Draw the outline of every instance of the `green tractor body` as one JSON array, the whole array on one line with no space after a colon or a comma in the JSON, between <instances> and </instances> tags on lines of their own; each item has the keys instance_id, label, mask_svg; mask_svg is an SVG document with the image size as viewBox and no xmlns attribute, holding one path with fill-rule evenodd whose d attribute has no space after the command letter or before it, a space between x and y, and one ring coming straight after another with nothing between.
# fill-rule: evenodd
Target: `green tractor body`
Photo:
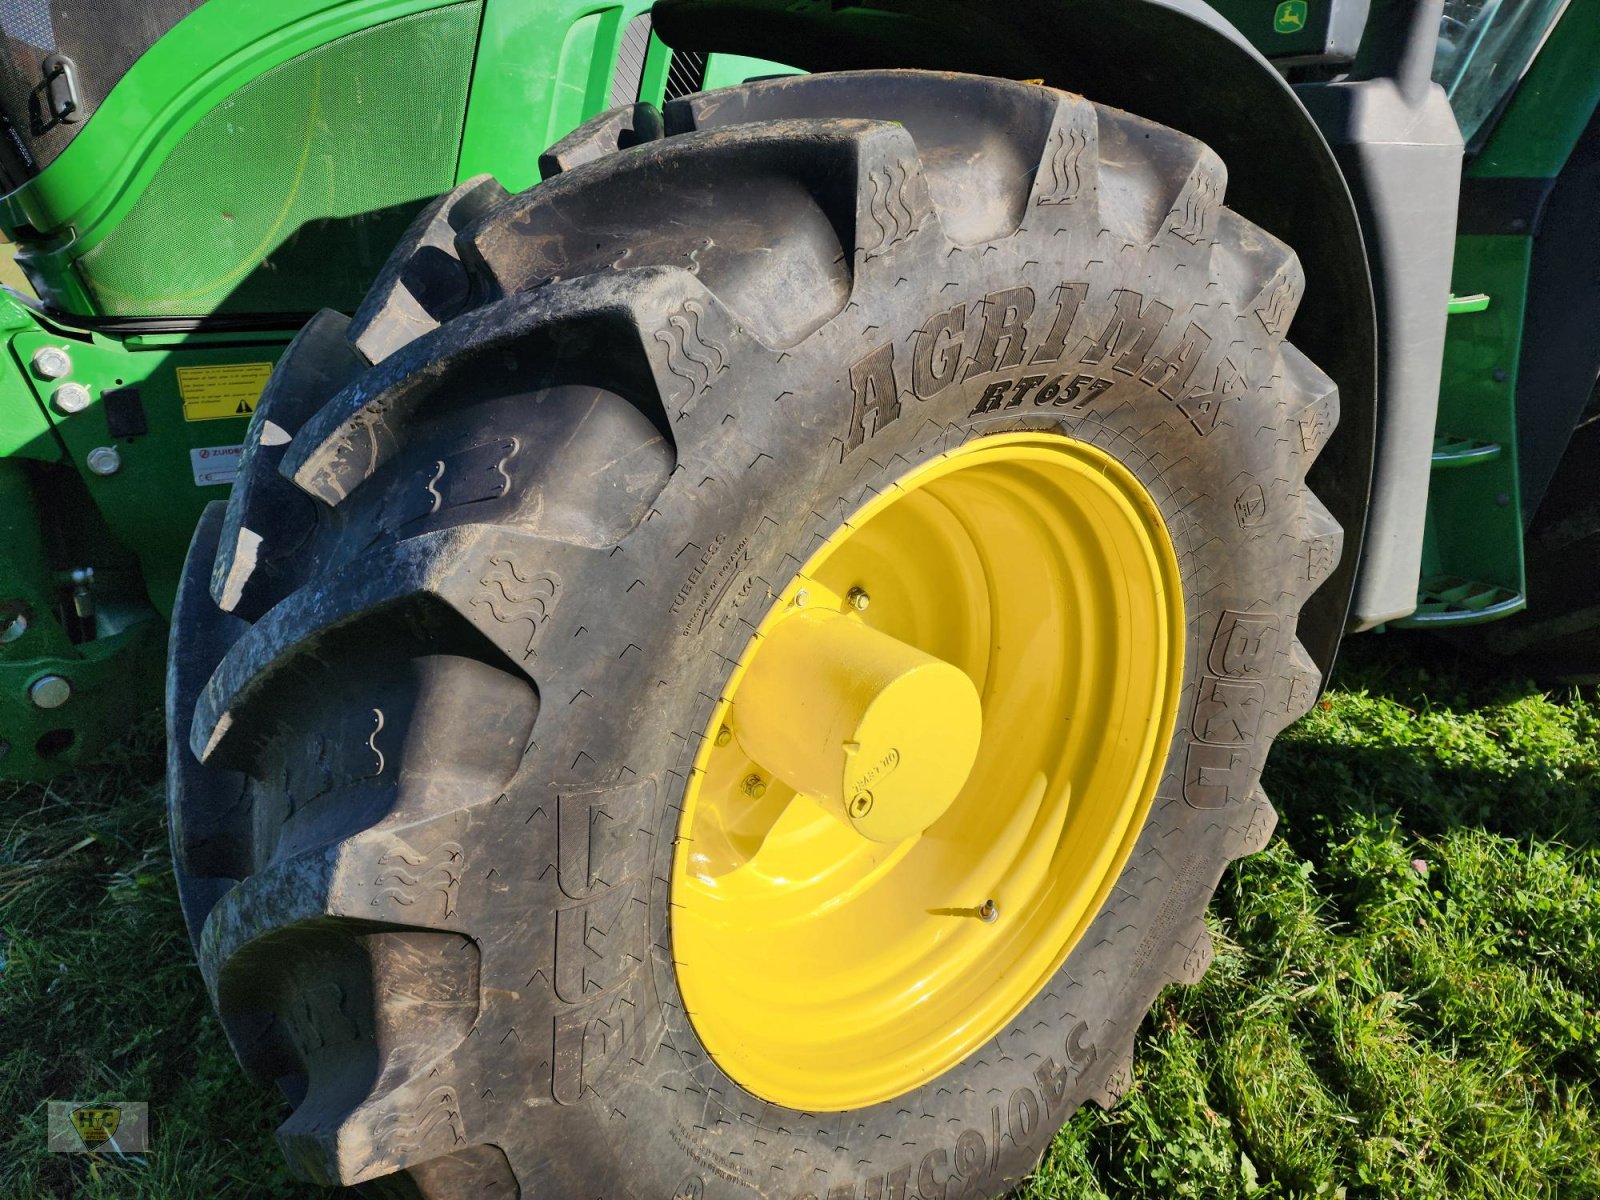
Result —
<instances>
[{"instance_id":1,"label":"green tractor body","mask_svg":"<svg viewBox=\"0 0 1600 1200\"><path fill-rule=\"evenodd\" d=\"M5 224L41 306L1 297L10 364L0 399L0 477L7 492L0 560L5 622L19 633L0 648L0 732L7 776L39 777L91 754L159 694L165 628L185 551L204 505L227 494L254 403L279 355L308 316L322 306L352 311L421 205L467 178L490 173L513 189L537 182L539 154L582 121L621 100L649 99L789 69L728 54L693 60L674 77L671 54L642 20L648 5L225 3L156 5L143 17L145 46L124 46L92 77L87 69L104 31L91 22L54 31L67 60L78 111L58 119L34 112L50 99L41 74L37 96L9 115ZM43 709L30 697L39 678L66 680L66 702ZM19 37L10 42L17 79L38 71ZM36 354L64 352L66 372L38 369Z\"/></svg>"},{"instance_id":2,"label":"green tractor body","mask_svg":"<svg viewBox=\"0 0 1600 1200\"><path fill-rule=\"evenodd\" d=\"M406 371L481 401L474 370L533 373L552 394L594 383L596 411L632 386L656 353L672 387L614 424L648 476L654 436L687 427L740 355L773 350L776 375L827 322L800 307L811 284L848 261L851 287L925 236L935 208L949 217L950 261L985 243L1001 259L1060 215L1064 240L1097 127L1106 201L1163 247L1180 292L1203 246L1249 335L1226 345L1143 283L992 286L970 270L970 310L932 293L905 305L906 336L860 330L862 351L820 370L849 419L796 449L836 468L887 469L914 424L1096 413L1094 398L1138 385L1162 407L1149 462L1192 459L1197 481L1158 497L1170 526L1187 503L1216 502L1242 562L1283 542L1264 597L1190 622L1192 709L1164 718L1189 744L1167 785L1183 814L1238 810L1213 865L1260 847L1274 819L1252 776L1273 733L1309 706L1344 634L1381 627L1486 626L1460 636L1543 653L1544 667L1600 630L1591 544L1569 536L1600 361L1600 256L1591 214L1600 190L1600 8L1580 0L1017 0L660 0L161 0L127 9L111 27L74 5L11 6L0 17L0 220L31 288L0 293L0 777L38 779L87 760L159 699L170 637L175 833L186 908L215 997L227 992L227 940L249 941L252 915L297 903L269 891L279 845L213 804L220 777L264 813L300 786L320 798L347 767L362 787L398 762L385 705L358 703L315 738L314 764L264 768L272 723L292 719L292 655L338 663L382 602L312 586L341 565L324 541L357 538L345 491L407 469L418 485L373 514L370 547L454 504L504 501L511 457L544 481L569 442L441 440L436 462L406 421L448 423L436 398L408 409ZM603 873L627 848L594 832L633 810L633 769L573 790L591 746L550 778L563 794L531 809L559 827L555 992L611 997ZM419 1195L449 1196L455 1179L533 1179L518 1151L464 1146L454 1092L421 1121L424 1155L382 1114L371 1148L314 1125L327 1097L313 1089L283 1142L306 1175L351 1182L414 1166ZM1002 1124L1020 1156L1071 1085L1114 1099L1113 1054L1086 1041L1080 1025L994 1116L990 1181L971 1174L990 1125L878 1177L879 1196L987 1194L1000 1186ZM351 834L333 871L382 871L373 907L437 879L445 912L397 951L409 921L328 907L295 922L375 920L374 964L437 951L474 885L459 863L484 806L427 844ZM684 638L746 623L752 594L804 607L809 592L758 577L750 536L694 531L662 606ZM437 615L447 581L414 564L426 602L395 601L397 645L445 645L438 680L477 679L502 702L485 745L561 694L512 688L484 640ZM511 630L523 665L549 654L550 611L589 568L531 569L500 551L460 608L490 640ZM703 166L776 211L802 191L828 214L792 236L834 248L813 269L772 251L692 176ZM1277 436L1235 473L1162 439L1208 437L1250 398L1280 393ZM565 1044L560 1006L537 1105L580 1106L593 1093L582 1056L615 1051L610 1009ZM531 313L570 265L599 298L564 325L488 354L483 311ZM619 290L637 280L665 306L637 361L592 340L642 319ZM1155 926L1130 957L1155 980L1198 977L1210 953L1202 930L1169 966ZM895 747L834 798L838 820L864 821L901 759ZM288 431L255 413L310 381L344 389ZM696 1142L678 1198L716 1194L741 1171ZM992 176L992 204L957 167L1033 138L1042 154ZM470 737L414 715L428 765ZM840 576L838 622L890 606ZM892 156L915 139L935 183L907 185ZM578 494L617 462L592 446L571 463ZM717 773L690 743L663 788ZM561 975L573 922L600 965ZM658 141L661 173L627 176L636 149ZM1005 921L1008 901L977 893L968 914ZM645 500L617 526L681 519ZM729 440L767 418L729 402ZM756 805L771 781L750 773L729 794ZM586 525L561 550L626 540ZM1171 568L1191 572L1209 543L1178 547ZM435 551L488 533L416 534ZM970 379L970 410L932 417ZM637 484L631 476L596 492L598 510ZM950 108L920 124L917 88ZM483 1005L515 995L483 970ZM610 656L656 653L645 631ZM477 765L429 785L453 796ZM286 631L293 620L326 624L310 642ZM795 1197L856 1194L809 1181ZM905 88L876 70L922 71ZM1068 351L1090 366L1049 374ZM1109 315L1074 326L1079 303ZM738 488L698 470L699 489Z\"/></svg>"},{"instance_id":3,"label":"green tractor body","mask_svg":"<svg viewBox=\"0 0 1600 1200\"><path fill-rule=\"evenodd\" d=\"M735 53L671 50L651 31L647 4L175 3L145 7L132 40L69 16L46 48L8 31L13 108L6 116L4 223L40 303L3 299L11 375L0 393L0 480L8 493L0 566L10 638L0 646L0 772L34 778L89 755L155 694L161 643L188 537L205 503L225 495L254 402L282 348L317 307L352 311L419 205L473 175L491 174L512 190L538 182L541 151L599 111L797 69ZM1592 351L1571 355L1540 340L1535 372L1566 369L1559 410L1518 400L1527 307L1560 281L1536 279L1538 219L1595 111L1595 21L1585 6L1451 4L1436 74L1449 89L1473 152L1467 165L1448 342L1444 354L1421 565L1397 563L1388 596L1350 623L1466 624L1512 613L1527 604L1521 539L1578 417ZM1294 79L1333 75L1356 57L1366 5L1237 1L1218 11ZM920 65L914 30L895 35L896 14L844 6L845 65L892 62L901 35L905 65ZM718 44L774 44L751 14L707 6L668 19L718 22ZM30 695L40 678L65 679L68 701L42 709ZM1295 204L1313 223L1331 227L1323 197ZM1307 259L1313 252L1288 213L1276 223ZM70 368L58 376L37 364L59 348ZM1395 591L1418 592L1414 614L1394 609ZM1364 493L1341 516L1361 515ZM1203 110L1205 83L1189 81Z\"/></svg>"}]
</instances>

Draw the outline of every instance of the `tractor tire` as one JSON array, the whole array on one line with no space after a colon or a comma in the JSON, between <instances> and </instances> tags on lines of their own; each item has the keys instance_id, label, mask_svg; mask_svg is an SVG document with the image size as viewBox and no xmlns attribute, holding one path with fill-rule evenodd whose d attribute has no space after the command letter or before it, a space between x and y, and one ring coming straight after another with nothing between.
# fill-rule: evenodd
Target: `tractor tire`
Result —
<instances>
[{"instance_id":1,"label":"tractor tire","mask_svg":"<svg viewBox=\"0 0 1600 1200\"><path fill-rule=\"evenodd\" d=\"M205 982L240 1063L294 1106L278 1137L297 1174L409 1196L822 1200L999 1197L1034 1168L1058 1127L1086 1100L1109 1106L1129 1085L1134 1034L1163 986L1198 979L1213 955L1203 914L1227 863L1263 848L1276 821L1258 778L1272 738L1313 704L1320 673L1295 636L1298 611L1339 560L1342 531L1305 482L1338 417L1335 385L1283 339L1304 287L1293 251L1222 206L1225 166L1192 137L1040 85L924 72L865 72L771 80L597 117L545 156L546 183L513 197L485 178L459 186L421 214L353 319L324 311L296 337L256 409L235 491L198 528L176 607L168 689L171 831L183 902ZM1126 792L1075 791L1064 820L1107 821L1094 872L1038 871L1031 834L1009 868L1047 889L1093 883L1085 908L1024 981L978 966L936 994L990 1014L890 1072L819 1015L845 973L934 943L893 943L894 918L779 962L770 992L750 998L741 954L689 962L685 864L705 850L684 825L732 735L715 723L773 622L807 603L807 562L842 545L862 564L865 513L942 486L922 507L928 538L874 542L908 574L882 574L869 609L842 573L810 598L817 629L919 620L977 656L984 734L971 779L1034 752L1088 765L1127 753ZM1021 789L967 790L913 847L971 866L1031 825L1010 825ZM1028 928L1003 879L940 908L898 881L907 929L939 913L962 938ZM857 778L828 836L897 837L861 815L912 770L894 750ZM761 1037L820 1046L813 1061L747 1055L733 1016L771 1011ZM752 911L736 945L782 957L788 942ZM1108 557L1060 560L1045 535L1057 530ZM929 723L976 737L949 701L922 712ZM1121 701L1134 673L1159 683L1142 707ZM871 654L906 650L885 633L861 633ZM1046 855L1085 849L1067 838L1041 844ZM1086 507L1049 509L1076 487Z\"/></svg>"}]
</instances>

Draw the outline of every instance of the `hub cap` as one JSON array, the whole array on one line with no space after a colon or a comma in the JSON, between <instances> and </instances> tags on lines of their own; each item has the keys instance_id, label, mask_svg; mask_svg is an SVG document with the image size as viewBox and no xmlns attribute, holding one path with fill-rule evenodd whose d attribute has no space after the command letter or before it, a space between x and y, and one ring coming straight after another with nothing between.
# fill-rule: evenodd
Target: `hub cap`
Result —
<instances>
[{"instance_id":1,"label":"hub cap","mask_svg":"<svg viewBox=\"0 0 1600 1200\"><path fill-rule=\"evenodd\" d=\"M681 993L697 1033L722 1069L757 1096L794 1109L828 1112L878 1102L917 1088L1000 1032L1053 975L1102 905L1140 830L1162 770L1182 677L1182 595L1175 553L1156 506L1132 474L1100 449L1058 435L1025 432L981 439L913 471L852 516L784 589L730 676L686 788L672 881L674 954Z\"/></svg>"}]
</instances>

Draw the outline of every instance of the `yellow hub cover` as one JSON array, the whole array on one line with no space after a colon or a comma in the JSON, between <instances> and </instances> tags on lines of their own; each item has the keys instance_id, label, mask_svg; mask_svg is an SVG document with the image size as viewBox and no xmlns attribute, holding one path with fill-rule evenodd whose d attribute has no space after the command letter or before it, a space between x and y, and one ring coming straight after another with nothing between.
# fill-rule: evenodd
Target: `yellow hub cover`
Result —
<instances>
[{"instance_id":1,"label":"yellow hub cover","mask_svg":"<svg viewBox=\"0 0 1600 1200\"><path fill-rule=\"evenodd\" d=\"M890 1099L936 1077L1004 1028L1059 968L1102 904L1137 839L1162 771L1183 674L1182 596L1176 555L1155 503L1129 470L1098 448L1051 433L1016 433L981 439L914 470L847 520L779 596L729 678L686 789L672 880L674 959L687 1011L708 1052L732 1078L763 1099L798 1110L836 1111Z\"/></svg>"},{"instance_id":2,"label":"yellow hub cover","mask_svg":"<svg viewBox=\"0 0 1600 1200\"><path fill-rule=\"evenodd\" d=\"M975 686L965 672L836 609L801 611L768 627L739 689L735 736L752 759L793 791L808 796L872 841L895 843L921 833L944 813L965 783L980 745L981 703Z\"/></svg>"}]
</instances>

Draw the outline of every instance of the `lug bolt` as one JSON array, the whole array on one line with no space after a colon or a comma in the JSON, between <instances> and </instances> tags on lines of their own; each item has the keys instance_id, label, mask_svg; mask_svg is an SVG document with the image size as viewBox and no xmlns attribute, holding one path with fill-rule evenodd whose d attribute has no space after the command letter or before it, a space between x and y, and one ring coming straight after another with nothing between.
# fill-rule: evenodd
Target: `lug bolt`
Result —
<instances>
[{"instance_id":1,"label":"lug bolt","mask_svg":"<svg viewBox=\"0 0 1600 1200\"><path fill-rule=\"evenodd\" d=\"M15 613L0 629L0 644L6 644L17 640L27 631L28 621L24 613Z\"/></svg>"},{"instance_id":2,"label":"lug bolt","mask_svg":"<svg viewBox=\"0 0 1600 1200\"><path fill-rule=\"evenodd\" d=\"M743 789L746 794L753 799L759 799L763 797L768 789L766 783L760 775L752 774L744 780Z\"/></svg>"},{"instance_id":3,"label":"lug bolt","mask_svg":"<svg viewBox=\"0 0 1600 1200\"><path fill-rule=\"evenodd\" d=\"M998 919L998 907L993 899L988 899L978 908L978 917L986 923L991 923Z\"/></svg>"},{"instance_id":4,"label":"lug bolt","mask_svg":"<svg viewBox=\"0 0 1600 1200\"><path fill-rule=\"evenodd\" d=\"M730 729L726 726L721 726L714 740L717 747L726 747L732 742L733 736Z\"/></svg>"},{"instance_id":5,"label":"lug bolt","mask_svg":"<svg viewBox=\"0 0 1600 1200\"><path fill-rule=\"evenodd\" d=\"M867 609L871 602L869 594L862 587L852 587L847 595L847 601L852 608L859 612Z\"/></svg>"},{"instance_id":6,"label":"lug bolt","mask_svg":"<svg viewBox=\"0 0 1600 1200\"><path fill-rule=\"evenodd\" d=\"M58 346L48 345L37 348L29 359L36 374L45 379L56 379L64 377L72 370L72 362L66 350Z\"/></svg>"},{"instance_id":7,"label":"lug bolt","mask_svg":"<svg viewBox=\"0 0 1600 1200\"><path fill-rule=\"evenodd\" d=\"M91 450L86 457L86 465L93 474L104 477L117 473L121 466L120 452L114 447L102 446Z\"/></svg>"},{"instance_id":8,"label":"lug bolt","mask_svg":"<svg viewBox=\"0 0 1600 1200\"><path fill-rule=\"evenodd\" d=\"M854 818L862 818L871 812L874 802L874 798L870 792L864 791L855 796L851 801L849 807L849 813Z\"/></svg>"},{"instance_id":9,"label":"lug bolt","mask_svg":"<svg viewBox=\"0 0 1600 1200\"><path fill-rule=\"evenodd\" d=\"M52 394L52 403L59 412L69 415L81 412L87 408L91 401L91 395L87 387L82 384L74 382L67 382L57 387Z\"/></svg>"},{"instance_id":10,"label":"lug bolt","mask_svg":"<svg viewBox=\"0 0 1600 1200\"><path fill-rule=\"evenodd\" d=\"M60 707L70 699L72 690L70 683L66 678L58 675L46 675L34 681L29 688L29 698L35 706L44 709L52 709Z\"/></svg>"},{"instance_id":11,"label":"lug bolt","mask_svg":"<svg viewBox=\"0 0 1600 1200\"><path fill-rule=\"evenodd\" d=\"M807 589L802 588L796 592L794 597L793 602L796 607L803 607L809 602L809 593Z\"/></svg>"}]
</instances>

